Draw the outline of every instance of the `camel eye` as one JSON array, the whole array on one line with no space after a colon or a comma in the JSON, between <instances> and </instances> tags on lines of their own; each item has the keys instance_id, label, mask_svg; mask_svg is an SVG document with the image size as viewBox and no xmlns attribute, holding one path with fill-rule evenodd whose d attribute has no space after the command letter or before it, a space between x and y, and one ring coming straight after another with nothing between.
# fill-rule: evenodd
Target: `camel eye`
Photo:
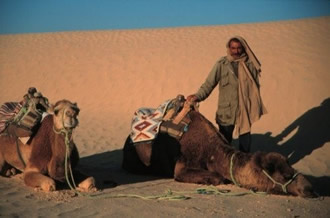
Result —
<instances>
[{"instance_id":1,"label":"camel eye","mask_svg":"<svg viewBox=\"0 0 330 218\"><path fill-rule=\"evenodd\" d=\"M72 115L70 111L67 111L66 114L66 116L71 117L72 117Z\"/></svg>"},{"instance_id":2,"label":"camel eye","mask_svg":"<svg viewBox=\"0 0 330 218\"><path fill-rule=\"evenodd\" d=\"M288 174L284 174L283 177L287 180L291 179L292 177L292 175Z\"/></svg>"}]
</instances>

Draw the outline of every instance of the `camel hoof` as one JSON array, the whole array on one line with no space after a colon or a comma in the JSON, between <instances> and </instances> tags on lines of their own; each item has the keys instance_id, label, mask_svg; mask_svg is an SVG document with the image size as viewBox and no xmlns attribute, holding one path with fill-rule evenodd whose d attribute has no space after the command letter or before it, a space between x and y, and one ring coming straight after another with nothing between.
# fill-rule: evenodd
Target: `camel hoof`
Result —
<instances>
[{"instance_id":1,"label":"camel hoof","mask_svg":"<svg viewBox=\"0 0 330 218\"><path fill-rule=\"evenodd\" d=\"M97 189L95 185L95 179L93 177L89 177L86 179L78 185L78 190L86 192L92 192L97 191Z\"/></svg>"},{"instance_id":2,"label":"camel hoof","mask_svg":"<svg viewBox=\"0 0 330 218\"><path fill-rule=\"evenodd\" d=\"M54 181L52 180L50 181L49 181L42 183L40 187L41 187L42 190L47 192L51 192L56 190L56 185Z\"/></svg>"},{"instance_id":3,"label":"camel hoof","mask_svg":"<svg viewBox=\"0 0 330 218\"><path fill-rule=\"evenodd\" d=\"M17 172L15 168L11 168L9 169L5 172L5 176L8 177L9 177L13 176L17 174Z\"/></svg>"},{"instance_id":4,"label":"camel hoof","mask_svg":"<svg viewBox=\"0 0 330 218\"><path fill-rule=\"evenodd\" d=\"M218 178L212 177L208 178L206 178L205 184L211 185L215 186L220 185L222 180Z\"/></svg>"}]
</instances>

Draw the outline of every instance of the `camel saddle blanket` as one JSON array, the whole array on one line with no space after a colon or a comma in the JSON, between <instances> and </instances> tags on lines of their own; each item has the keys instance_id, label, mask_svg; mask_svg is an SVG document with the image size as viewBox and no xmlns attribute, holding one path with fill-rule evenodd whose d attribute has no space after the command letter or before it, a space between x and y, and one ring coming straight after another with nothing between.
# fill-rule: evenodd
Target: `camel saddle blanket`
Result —
<instances>
[{"instance_id":1,"label":"camel saddle blanket","mask_svg":"<svg viewBox=\"0 0 330 218\"><path fill-rule=\"evenodd\" d=\"M188 126L191 121L187 113L191 109L188 109L183 95L178 95L177 97L171 100L167 100L156 109L146 108L141 108L136 111L133 118L131 128L131 132L130 136L133 143L149 141L153 141L157 136L159 132L164 133L179 140L182 136L188 129Z\"/></svg>"},{"instance_id":2,"label":"camel saddle blanket","mask_svg":"<svg viewBox=\"0 0 330 218\"><path fill-rule=\"evenodd\" d=\"M130 137L133 142L134 143L146 141L150 141L155 139L159 131L159 126L160 126L167 108L171 100L167 100L158 107L156 109L150 108L141 108L136 111L135 112L132 120Z\"/></svg>"},{"instance_id":3,"label":"camel saddle blanket","mask_svg":"<svg viewBox=\"0 0 330 218\"><path fill-rule=\"evenodd\" d=\"M14 118L19 112L22 108L22 106L20 103L16 102L7 102L0 106L0 133L2 133L6 128L9 122L13 120Z\"/></svg>"}]
</instances>

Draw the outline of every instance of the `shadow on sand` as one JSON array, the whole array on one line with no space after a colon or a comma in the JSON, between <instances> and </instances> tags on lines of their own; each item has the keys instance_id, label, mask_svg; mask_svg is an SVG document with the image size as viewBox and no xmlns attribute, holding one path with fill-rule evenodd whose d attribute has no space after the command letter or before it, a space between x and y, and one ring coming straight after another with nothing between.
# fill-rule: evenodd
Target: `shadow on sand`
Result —
<instances>
[{"instance_id":1,"label":"shadow on sand","mask_svg":"<svg viewBox=\"0 0 330 218\"><path fill-rule=\"evenodd\" d=\"M84 157L81 158L78 167L81 171L88 175L92 176L96 179L97 187L103 189L112 188L118 185L131 184L143 182L148 181L156 180L165 177L159 177L147 175L140 175L132 174L126 171L121 167L122 163L122 159L123 153L121 149L110 151L102 153L94 154L90 156Z\"/></svg>"},{"instance_id":2,"label":"shadow on sand","mask_svg":"<svg viewBox=\"0 0 330 218\"><path fill-rule=\"evenodd\" d=\"M330 142L330 98L326 98L320 105L309 110L298 118L282 131L279 135L272 137L270 131L263 135L261 134L256 134L252 135L253 139L253 150L256 151L258 150L270 152L271 151L279 152L285 156L289 157L290 164L294 164L305 157L307 155L311 154L313 150L317 149L323 146L325 143ZM285 139L287 137L290 139Z\"/></svg>"}]
</instances>

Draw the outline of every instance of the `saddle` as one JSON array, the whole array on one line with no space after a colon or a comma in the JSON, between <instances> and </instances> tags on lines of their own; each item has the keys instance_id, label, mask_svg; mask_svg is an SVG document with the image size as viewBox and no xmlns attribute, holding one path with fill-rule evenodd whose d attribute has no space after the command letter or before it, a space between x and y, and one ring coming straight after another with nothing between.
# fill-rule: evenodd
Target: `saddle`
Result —
<instances>
[{"instance_id":1,"label":"saddle","mask_svg":"<svg viewBox=\"0 0 330 218\"><path fill-rule=\"evenodd\" d=\"M160 132L165 133L179 140L182 136L188 129L189 123L190 125L191 120L188 114L190 110L194 110L198 111L198 105L195 104L187 101L186 100L183 95L178 95L169 105L165 115L164 116L162 124L160 126Z\"/></svg>"},{"instance_id":2,"label":"saddle","mask_svg":"<svg viewBox=\"0 0 330 218\"><path fill-rule=\"evenodd\" d=\"M48 99L42 96L43 95L34 88L30 88L27 94L23 96L23 101L15 103L16 107L12 110L16 111L8 111L8 107L6 108L7 110L5 113L10 114L10 117L7 116L5 122L5 128L7 128L8 134L13 133L18 137L26 137L31 136L41 122L43 113L46 112L49 107ZM5 103L2 107L3 109L5 105L9 104Z\"/></svg>"},{"instance_id":3,"label":"saddle","mask_svg":"<svg viewBox=\"0 0 330 218\"><path fill-rule=\"evenodd\" d=\"M32 133L35 126L36 126L40 123L42 118L42 114L45 112L45 108L43 109L39 107L39 105L40 97L35 97L30 99L29 99L19 112L14 118L13 123L19 128L21 128Z\"/></svg>"}]
</instances>

